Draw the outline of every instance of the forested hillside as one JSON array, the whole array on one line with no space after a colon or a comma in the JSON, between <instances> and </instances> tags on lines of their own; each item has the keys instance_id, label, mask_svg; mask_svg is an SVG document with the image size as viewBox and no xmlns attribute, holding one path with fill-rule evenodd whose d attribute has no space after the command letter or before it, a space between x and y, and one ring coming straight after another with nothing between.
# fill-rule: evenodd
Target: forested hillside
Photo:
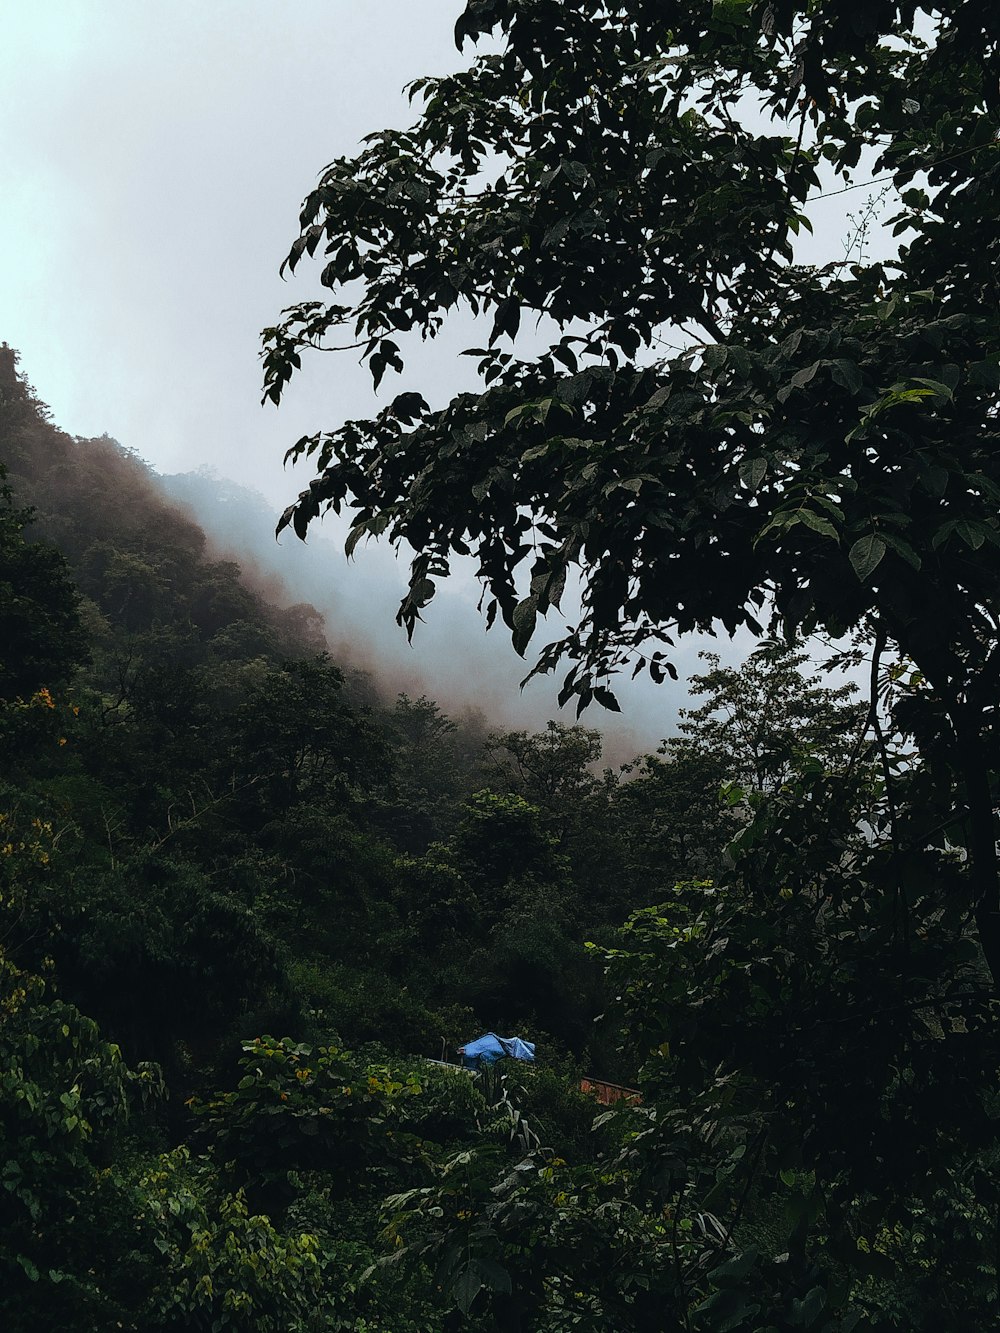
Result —
<instances>
[{"instance_id":1,"label":"forested hillside","mask_svg":"<svg viewBox=\"0 0 1000 1333\"><path fill-rule=\"evenodd\" d=\"M376 681L343 675L325 652L322 623L308 605L279 609L245 587L235 562L207 559L205 534L165 498L148 467L110 439L74 440L56 427L6 352L0 414L3 457L0 849L3 1007L3 1310L8 1327L308 1329L655 1327L665 1289L713 1322L747 1272L773 1285L773 1300L826 1313L790 1327L841 1327L844 1292L871 1313L977 1309L990 1299L992 1214L977 1185L989 1161L975 1107L986 1054L975 945L934 894L908 904L920 995L892 988L873 903L852 887L881 863L892 917L894 852L871 840L925 779L898 749L894 814L851 686L824 686L789 646L768 645L737 673L708 660L680 734L623 772L601 771L598 732L552 724L541 735L461 730L430 699L380 699ZM422 1062L485 1029L520 1032L538 1042L538 1066L489 1085ZM842 1216L829 1251L842 1295L828 1295L803 1228L831 1206ZM577 1086L582 1072L642 1086L644 1100L604 1113ZM940 1165L920 1203L911 1198L908 1158L933 1146ZM830 837L841 847L836 888L822 866ZM942 851L935 872L943 883L961 874L958 861Z\"/></svg>"},{"instance_id":2,"label":"forested hillside","mask_svg":"<svg viewBox=\"0 0 1000 1333\"><path fill-rule=\"evenodd\" d=\"M562 672L558 699L615 710L614 677L626 664L660 682L685 631L748 633L758 646L738 670L706 655L677 734L619 771L602 768L600 734L584 724L502 732L448 717L448 700L393 696L328 653L339 632L307 605L273 605L125 448L60 432L3 345L0 369L0 1319L11 1331L525 1333L968 1333L1000 1319L1000 730L1000 334L996 287L1000 36L987 1L834 3L467 0L455 37L478 48L464 70L413 85L413 126L369 135L356 156L330 162L305 201L285 272L321 257L320 286L263 332L264 398L276 404L318 351L358 353L376 392L457 317L484 319L475 388L433 405L408 381L367 420L338 421L290 447L316 474L278 523L302 538L325 509L350 513L349 549L381 537L413 553L400 624L416 632L458 559L476 562L486 616L523 656L572 576L581 610L535 653L533 673ZM843 258L801 263L812 205L878 183L892 200L881 261L848 236ZM486 1029L535 1042L537 1059L473 1071L433 1060Z\"/></svg>"},{"instance_id":3,"label":"forested hillside","mask_svg":"<svg viewBox=\"0 0 1000 1333\"><path fill-rule=\"evenodd\" d=\"M280 609L247 588L234 561L208 559L206 535L166 498L149 467L111 439L80 440L61 433L4 348L0 431L5 470L3 505L2 810L7 1142L24 1145L7 1165L6 1310L25 1329L61 1309L82 1328L120 1319L135 1327L181 1327L197 1308L218 1317L216 1298L183 1248L167 1253L149 1222L151 1172L162 1172L164 1198L193 1189L189 1227L208 1227L222 1248L251 1242L230 1229L243 1204L217 1182L201 1116L221 1115L214 1091L235 1084L242 1042L270 1031L316 1046L323 1090L338 1070L362 1085L384 1079L387 1099L428 1094L452 1135L486 1111L464 1079L414 1072L417 1057L438 1055L485 1028L529 1032L545 1054L535 1090L579 1139L588 1103L572 1091L582 1069L633 1079L637 1060L593 1021L604 1005L601 969L586 943L610 938L631 906L650 897L662 874L711 873L732 822L703 783L723 771L703 746L679 744L676 764L650 758L630 781L599 767L599 733L555 724L539 736L460 729L428 698L382 700L372 679L343 675L327 654L321 619L307 604ZM350 1255L374 1247L377 1188ZM268 1194L291 1160L257 1172L270 1211L287 1212ZM247 1292L247 1320L262 1319L279 1292L266 1286L259 1299ZM190 1281L190 1307L169 1307L163 1283ZM265 1230L279 1268L300 1244ZM663 827L672 811L685 811L681 827ZM72 1244L62 1215L73 1200Z\"/></svg>"}]
</instances>

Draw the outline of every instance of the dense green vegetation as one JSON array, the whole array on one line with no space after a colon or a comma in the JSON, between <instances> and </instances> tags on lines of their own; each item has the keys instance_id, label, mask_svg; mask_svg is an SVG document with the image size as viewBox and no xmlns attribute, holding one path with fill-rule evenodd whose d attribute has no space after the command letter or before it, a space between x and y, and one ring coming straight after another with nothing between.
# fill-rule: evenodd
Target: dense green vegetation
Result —
<instances>
[{"instance_id":1,"label":"dense green vegetation","mask_svg":"<svg viewBox=\"0 0 1000 1333\"><path fill-rule=\"evenodd\" d=\"M429 699L380 701L370 679L344 676L324 653L319 618L310 607L272 607L246 587L234 562L209 558L205 535L161 494L154 474L113 440L74 440L58 430L4 348L0 432L5 458L0 560L4 628L0 709L0 900L3 1000L3 1311L8 1327L440 1327L443 1289L423 1267L398 1290L374 1264L384 1251L382 1208L402 1184L430 1189L454 1152L483 1152L482 1170L506 1160L513 1112L459 1074L420 1063L488 1027L529 1032L544 1050L544 1064L515 1096L546 1149L595 1159L594 1103L575 1090L581 1069L632 1080L638 1064L608 1022L594 1029L606 995L588 940L610 942L633 902L645 899L672 838L671 874L711 873L734 822L703 783L725 769L695 737L674 743L676 756L646 759L631 780L598 771L599 733L553 723L543 734L482 734L457 726ZM682 831L669 835L673 808L691 808Z\"/></svg>"},{"instance_id":2,"label":"dense green vegetation","mask_svg":"<svg viewBox=\"0 0 1000 1333\"><path fill-rule=\"evenodd\" d=\"M159 496L154 475L118 445L63 436L8 359L0 419L8 459L0 554L6 624L0 728L0 916L3 1314L9 1328L153 1329L732 1328L962 1327L993 1309L998 1212L992 1191L995 1050L989 984L969 922L959 823L949 822L949 843L926 828L929 770L843 686L826 686L788 645L768 643L737 672L708 659L679 734L621 773L599 772L599 734L580 725L483 737L463 732L427 699L380 702L368 680L347 680L318 648L316 617L269 606L242 584L236 564L206 559L204 534ZM540 1066L483 1084L421 1060L487 1027L524 1032L539 1041ZM576 1088L582 1071L641 1086L644 1101L604 1111ZM905 714L913 674L893 671L895 698ZM73 471L88 502L56 481Z\"/></svg>"},{"instance_id":3,"label":"dense green vegetation","mask_svg":"<svg viewBox=\"0 0 1000 1333\"><path fill-rule=\"evenodd\" d=\"M459 303L494 316L481 389L437 410L407 391L372 419L297 443L321 474L283 519L301 533L325 503L355 507L353 533L407 540L417 553L401 619L410 629L455 555L471 553L519 651L571 572L583 579L583 616L538 662L570 664L562 695L614 707L610 673L630 656L660 679L671 633L720 621L760 636L741 669L708 656L678 734L621 772L600 771L600 735L581 725L481 736L426 698L389 700L330 660L314 609L269 606L120 445L64 436L1 349L0 441L0 1310L9 1329L264 1330L767 1333L984 1329L1000 1316L1000 921L995 818L1000 526L997 518L996 23L976 0L938 6L929 27L911 5L562 3L558 0L469 0L458 38L501 37L465 74L420 84L423 112L413 131L373 136L358 159L333 163L307 202L291 262L325 251L324 282L353 303L294 307L265 337L265 390L276 402L307 349L346 322L378 382L402 365L399 331L431 335ZM825 169L848 181L865 152L900 194L898 263L796 267L790 245ZM485 1027L532 1037L541 1059L479 1080L427 1060ZM798 633L833 633L832 662L867 677L866 696L809 666ZM514 356L522 310L562 325L542 356ZM638 1087L640 1095L603 1109L578 1088L582 1071ZM662 361L656 348L668 331L688 345ZM752 94L773 119L742 115Z\"/></svg>"},{"instance_id":4,"label":"dense green vegetation","mask_svg":"<svg viewBox=\"0 0 1000 1333\"><path fill-rule=\"evenodd\" d=\"M996 444L1000 349L996 275L1000 30L982 0L848 5L835 1L467 0L455 36L479 49L465 71L413 85L414 124L368 136L357 156L332 161L304 202L287 270L321 257L326 298L289 307L263 336L264 396L275 403L317 349L358 349L377 389L408 365L412 339L432 339L462 311L479 316L477 389L431 403L411 380L367 420L337 423L290 446L316 475L280 521L301 535L324 509L351 512L350 551L379 536L412 550L411 582L397 616L412 634L458 556L476 562L488 623L501 618L522 655L570 581L582 588L581 606L537 654L531 672L564 671L559 700L616 707L612 678L625 664L662 680L677 633L719 625L756 636L830 635L840 661L868 671L868 706L838 721L834 700L773 701L768 647L736 680L715 672L709 709L691 714L697 750L675 740L643 776L679 819L638 853L633 916L606 957L624 1047L641 1057L647 1124L595 1178L570 1170L551 1198L532 1175L481 1192L482 1246L517 1280L488 1282L497 1327L980 1328L996 1322L996 991L1000 976L996 705L1000 674L1000 469ZM824 198L876 185L858 228L799 262ZM441 1195L409 1198L404 1217L417 1255L449 1245L458 1228L432 1220ZM729 851L715 817L706 832L682 778L693 762L732 805ZM669 881L694 850L712 864L695 883ZM876 262L864 239L885 203ZM756 678L766 689L748 715L738 707ZM587 1249L606 1281L580 1278Z\"/></svg>"}]
</instances>

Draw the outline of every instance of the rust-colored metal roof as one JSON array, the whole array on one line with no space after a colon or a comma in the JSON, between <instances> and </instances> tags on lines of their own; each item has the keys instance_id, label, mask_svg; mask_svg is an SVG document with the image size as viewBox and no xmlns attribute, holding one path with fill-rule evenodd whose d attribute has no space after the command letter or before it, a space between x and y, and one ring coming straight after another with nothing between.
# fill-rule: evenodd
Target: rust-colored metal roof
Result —
<instances>
[{"instance_id":1,"label":"rust-colored metal roof","mask_svg":"<svg viewBox=\"0 0 1000 1333\"><path fill-rule=\"evenodd\" d=\"M630 1104L638 1104L642 1101L641 1092L637 1089L585 1076L581 1081L579 1086L581 1091L594 1095L600 1104L608 1106L623 1102Z\"/></svg>"}]
</instances>

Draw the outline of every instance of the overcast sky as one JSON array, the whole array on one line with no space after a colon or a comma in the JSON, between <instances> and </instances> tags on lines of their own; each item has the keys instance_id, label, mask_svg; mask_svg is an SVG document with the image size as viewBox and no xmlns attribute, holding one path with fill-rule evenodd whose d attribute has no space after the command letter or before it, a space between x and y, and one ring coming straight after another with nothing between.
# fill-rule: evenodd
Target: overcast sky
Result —
<instances>
[{"instance_id":1,"label":"overcast sky","mask_svg":"<svg viewBox=\"0 0 1000 1333\"><path fill-rule=\"evenodd\" d=\"M299 435L372 410L371 378L348 359L328 357L297 381L279 411L259 406L259 332L284 305L305 298L307 283L282 283L276 271L296 233L298 205L326 162L355 151L362 134L413 119L401 91L412 78L459 67L451 33L461 0L0 0L0 161L4 193L0 217L0 336L22 352L22 368L63 428L82 437L108 433L167 474L206 465L263 493L278 512L310 479L282 469L283 450ZM355 578L354 599L371 607L372 650L412 669L433 694L443 655L452 663L445 684L457 705L474 701L480 676L507 720L536 725L555 712L553 682L534 683L519 701L515 685L523 669L498 632L484 640L470 587L459 587L412 652L390 621L401 583L388 557L365 557L349 567L330 546L331 585ZM647 747L672 730L681 692L642 685L627 689L626 719ZM414 368L432 401L455 391L472 368L452 355L464 343L459 335L426 350ZM844 214L864 200L852 195L827 207L820 229L820 248L844 234ZM698 644L689 644L677 658L682 672L695 668Z\"/></svg>"},{"instance_id":2,"label":"overcast sky","mask_svg":"<svg viewBox=\"0 0 1000 1333\"><path fill-rule=\"evenodd\" d=\"M258 335L284 305L302 297L302 283L283 284L276 271L296 233L298 205L327 161L354 150L366 131L411 119L400 89L420 73L446 71L459 61L450 35L459 3L334 0L3 0L0 39L4 205L0 211L2 336L22 351L23 367L66 430L87 436L107 431L167 472L207 461L284 501L307 481L282 473L282 449L299 431L372 406L369 383L345 358L304 379L280 414L259 408Z\"/></svg>"}]
</instances>

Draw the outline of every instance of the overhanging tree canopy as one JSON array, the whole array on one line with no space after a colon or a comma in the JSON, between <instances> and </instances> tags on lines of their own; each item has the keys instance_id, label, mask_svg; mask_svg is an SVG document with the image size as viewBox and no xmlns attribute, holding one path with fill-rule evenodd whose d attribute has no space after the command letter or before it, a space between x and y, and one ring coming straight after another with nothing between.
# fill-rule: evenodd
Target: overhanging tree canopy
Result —
<instances>
[{"instance_id":1,"label":"overhanging tree canopy","mask_svg":"<svg viewBox=\"0 0 1000 1333\"><path fill-rule=\"evenodd\" d=\"M348 546L382 533L415 549L410 586L398 616L410 632L456 554L472 554L486 590L489 620L500 612L520 653L573 570L583 581L581 620L540 653L534 671L568 666L561 697L614 704L607 677L629 657L658 678L671 669L661 644L675 633L723 625L757 631L770 615L786 630L844 632L867 622L916 662L940 699L971 820L984 936L997 934L989 710L1000 675L997 253L1000 206L1000 32L986 0L952 0L922 11L913 3L672 3L542 0L471 0L457 26L458 42L500 36L503 45L458 75L415 84L424 111L412 130L371 135L358 158L333 162L306 200L287 266L323 254L322 281L339 299L293 306L264 337L265 394L276 403L304 353L347 327L379 386L386 369L403 370L400 332L431 337L461 308L493 320L487 346L475 350L484 387L433 411L418 392L401 393L372 418L298 440L288 456L313 459L318 476L281 519L301 535L326 506L355 510ZM814 198L874 178L892 183L898 260L797 266L792 248ZM531 318L554 334L541 354L519 355L514 338Z\"/></svg>"}]
</instances>

